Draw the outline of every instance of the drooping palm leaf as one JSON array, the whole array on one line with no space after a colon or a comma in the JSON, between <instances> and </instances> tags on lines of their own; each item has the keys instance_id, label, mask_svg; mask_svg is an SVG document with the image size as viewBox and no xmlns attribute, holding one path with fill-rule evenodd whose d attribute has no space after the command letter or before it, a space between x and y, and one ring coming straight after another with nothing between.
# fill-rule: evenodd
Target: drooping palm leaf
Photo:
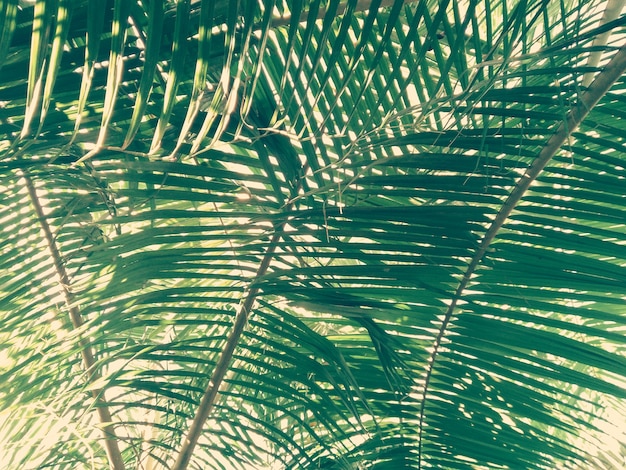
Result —
<instances>
[{"instance_id":1,"label":"drooping palm leaf","mask_svg":"<svg viewBox=\"0 0 626 470\"><path fill-rule=\"evenodd\" d=\"M623 62L626 19L614 2L492 1L269 1L185 1L0 3L0 127L1 245L2 442L7 468L263 468L518 468L619 467L625 441L615 417L624 412L626 358L624 354L624 186Z\"/></svg>"}]
</instances>

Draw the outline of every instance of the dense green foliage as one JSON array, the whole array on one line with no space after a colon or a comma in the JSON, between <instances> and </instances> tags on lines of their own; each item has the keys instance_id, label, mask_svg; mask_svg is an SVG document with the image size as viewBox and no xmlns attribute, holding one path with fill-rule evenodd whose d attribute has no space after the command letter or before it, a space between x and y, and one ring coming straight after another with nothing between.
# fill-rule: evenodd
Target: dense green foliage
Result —
<instances>
[{"instance_id":1,"label":"dense green foliage","mask_svg":"<svg viewBox=\"0 0 626 470\"><path fill-rule=\"evenodd\" d=\"M626 212L626 79L626 20L620 0L347 0L102 0L0 0L0 459L5 469L289 468L294 469L488 469L621 468L626 457Z\"/></svg>"}]
</instances>

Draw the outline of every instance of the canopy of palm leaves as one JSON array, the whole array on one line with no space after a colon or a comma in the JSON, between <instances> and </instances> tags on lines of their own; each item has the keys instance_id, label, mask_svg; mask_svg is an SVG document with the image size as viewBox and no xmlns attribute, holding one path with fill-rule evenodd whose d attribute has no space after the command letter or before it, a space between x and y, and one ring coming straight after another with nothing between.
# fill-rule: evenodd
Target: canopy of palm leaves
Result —
<instances>
[{"instance_id":1,"label":"canopy of palm leaves","mask_svg":"<svg viewBox=\"0 0 626 470\"><path fill-rule=\"evenodd\" d=\"M0 7L0 458L4 469L120 469L208 468L375 469L620 468L624 458L626 400L626 93L626 21L620 0L268 0L2 1Z\"/></svg>"}]
</instances>

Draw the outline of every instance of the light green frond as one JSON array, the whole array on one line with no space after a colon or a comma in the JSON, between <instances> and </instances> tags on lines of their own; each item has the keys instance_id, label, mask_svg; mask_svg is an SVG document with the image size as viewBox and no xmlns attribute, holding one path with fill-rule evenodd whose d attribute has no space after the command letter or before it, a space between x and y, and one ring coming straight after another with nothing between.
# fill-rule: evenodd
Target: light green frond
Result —
<instances>
[{"instance_id":1,"label":"light green frond","mask_svg":"<svg viewBox=\"0 0 626 470\"><path fill-rule=\"evenodd\" d=\"M112 469L271 468L300 469L485 469L622 468L625 455L626 360L624 187L626 15L617 1L474 0L452 1L226 0L56 1L0 2L0 384L0 458L4 468Z\"/></svg>"}]
</instances>

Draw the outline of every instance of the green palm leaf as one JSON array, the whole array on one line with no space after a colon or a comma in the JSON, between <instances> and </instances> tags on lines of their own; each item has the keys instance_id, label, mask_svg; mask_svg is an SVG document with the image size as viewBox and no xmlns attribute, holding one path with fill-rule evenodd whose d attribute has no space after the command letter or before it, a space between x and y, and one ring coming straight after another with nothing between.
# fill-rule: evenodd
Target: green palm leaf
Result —
<instances>
[{"instance_id":1,"label":"green palm leaf","mask_svg":"<svg viewBox=\"0 0 626 470\"><path fill-rule=\"evenodd\" d=\"M0 271L0 442L3 468L346 468L621 468L626 454L623 421L626 393L624 246L624 87L626 18L618 1L467 0L459 2L411 1L172 1L38 1L0 3Z\"/></svg>"}]
</instances>

